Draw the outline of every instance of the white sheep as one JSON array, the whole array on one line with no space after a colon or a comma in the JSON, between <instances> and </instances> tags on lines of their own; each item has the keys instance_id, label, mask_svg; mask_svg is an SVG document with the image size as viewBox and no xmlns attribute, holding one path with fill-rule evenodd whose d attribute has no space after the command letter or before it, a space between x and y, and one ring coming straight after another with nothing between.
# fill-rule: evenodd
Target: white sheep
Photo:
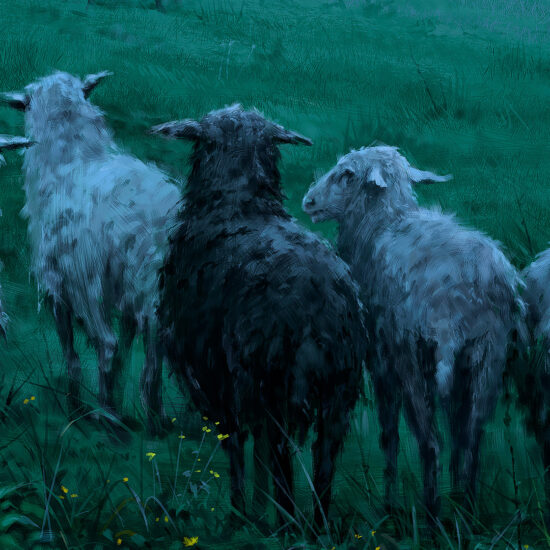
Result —
<instances>
[{"instance_id":1,"label":"white sheep","mask_svg":"<svg viewBox=\"0 0 550 550\"><path fill-rule=\"evenodd\" d=\"M11 150L28 147L32 146L32 142L23 137L4 135L0 135L0 167L5 165L5 160L2 154L2 150ZM9 318L7 314L4 310L1 301L0 304L0 334L5 337L6 329Z\"/></svg>"},{"instance_id":2,"label":"white sheep","mask_svg":"<svg viewBox=\"0 0 550 550\"><path fill-rule=\"evenodd\" d=\"M99 401L104 408L114 414L116 410L114 396L123 360L137 331L143 335L146 358L141 380L142 396L151 429L154 416L161 414L161 389L162 349L156 336L157 326L155 310L158 299L158 272L167 249L167 233L173 222L180 193L161 170L121 151L115 143L101 111L87 100L89 93L108 72L88 76L83 80L64 72L57 72L25 87L24 93L4 93L4 101L25 112L26 135L37 143L26 152L24 162L26 203L23 212L28 219L28 230L32 252L32 269L41 287L52 300L54 317L69 373L69 405L72 410L78 407L81 365L73 344L72 320L78 319L82 321L88 337L97 350L99 366ZM122 313L120 340L118 346L111 316L116 309Z\"/></svg>"},{"instance_id":3,"label":"white sheep","mask_svg":"<svg viewBox=\"0 0 550 550\"><path fill-rule=\"evenodd\" d=\"M409 426L417 439L423 464L425 501L432 519L438 512L439 443L434 424L435 400L438 394L449 416L452 440L451 474L454 488L474 493L483 426L494 410L500 390L509 335L525 306L518 295L521 279L495 242L482 233L461 226L454 217L435 209L420 208L410 183L447 181L451 176L440 176L413 168L394 146L373 146L354 151L340 159L336 166L310 189L303 201L303 208L315 222L335 218L339 223L338 249L362 288L364 302L369 311L372 348L370 362L382 428L381 443L386 456L386 497L390 502L394 496L397 468L399 412L403 401Z\"/></svg>"}]
</instances>

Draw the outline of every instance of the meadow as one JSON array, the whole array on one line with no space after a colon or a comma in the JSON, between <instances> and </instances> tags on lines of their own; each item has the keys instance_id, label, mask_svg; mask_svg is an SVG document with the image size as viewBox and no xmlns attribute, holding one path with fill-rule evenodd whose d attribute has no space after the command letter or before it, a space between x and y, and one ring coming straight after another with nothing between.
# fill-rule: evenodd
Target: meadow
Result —
<instances>
[{"instance_id":1,"label":"meadow","mask_svg":"<svg viewBox=\"0 0 550 550\"><path fill-rule=\"evenodd\" d=\"M283 147L281 169L288 210L306 226L333 241L337 228L330 223L313 226L300 209L301 198L316 175L332 166L340 154L377 140L400 147L414 165L443 174L453 173L453 181L417 188L422 205L437 205L500 241L518 269L524 267L550 241L550 4L542 0L271 0L163 0L164 11L157 10L153 0L0 0L0 91L16 90L57 69L80 75L109 69L115 73L94 91L91 100L103 110L121 145L136 156L156 162L183 183L188 167L189 145L146 135L148 126L176 118L198 117L213 109L237 102L313 139L314 147ZM0 257L5 267L0 275L4 305L11 318L6 341L0 343L0 548L174 548L433 549L546 548L550 538L541 508L543 499L542 467L535 441L525 433L522 414L504 399L487 430L482 451L479 509L475 519L453 502L449 490L447 428L442 417L439 424L443 444L441 488L443 504L442 519L434 536L426 533L421 499L422 485L416 443L402 422L399 462L402 509L390 517L383 511L383 459L378 445L379 429L368 379L338 466L327 533L312 528L311 459L307 447L295 451L297 513L284 531L274 528L275 505L237 529L229 525L229 470L214 419L203 419L167 374L165 382L166 404L175 429L164 439L148 439L144 430L138 386L143 357L142 344L135 343L126 367L125 412L130 420L123 444L86 418L69 421L65 403L65 369L52 317L31 274L23 206L21 156L7 152L8 165L0 170ZM96 360L82 333L76 335L85 373L83 396L96 407L97 379ZM0 133L24 134L23 115L0 105Z\"/></svg>"}]
</instances>

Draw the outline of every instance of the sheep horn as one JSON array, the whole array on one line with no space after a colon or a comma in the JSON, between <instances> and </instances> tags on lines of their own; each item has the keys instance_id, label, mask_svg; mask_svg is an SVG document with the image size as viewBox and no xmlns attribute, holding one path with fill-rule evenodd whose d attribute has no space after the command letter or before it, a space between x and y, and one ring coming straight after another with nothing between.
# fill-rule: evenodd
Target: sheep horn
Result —
<instances>
[{"instance_id":1,"label":"sheep horn","mask_svg":"<svg viewBox=\"0 0 550 550\"><path fill-rule=\"evenodd\" d=\"M293 131L288 130L279 125L275 125L275 130L272 137L274 143L289 144L296 144L301 143L309 146L313 146L313 142L308 138L304 136Z\"/></svg>"},{"instance_id":2,"label":"sheep horn","mask_svg":"<svg viewBox=\"0 0 550 550\"><path fill-rule=\"evenodd\" d=\"M149 129L148 133L153 134L161 134L173 138L193 140L200 140L203 136L203 130L200 123L191 119L185 119L183 120L179 120L168 122L154 126Z\"/></svg>"},{"instance_id":3,"label":"sheep horn","mask_svg":"<svg viewBox=\"0 0 550 550\"><path fill-rule=\"evenodd\" d=\"M29 96L23 93L15 92L5 92L0 94L0 102L4 103L17 110L25 111L30 102Z\"/></svg>"},{"instance_id":4,"label":"sheep horn","mask_svg":"<svg viewBox=\"0 0 550 550\"><path fill-rule=\"evenodd\" d=\"M111 75L115 74L110 71L103 71L101 72L87 75L84 80L82 89L85 97L87 98L94 88L99 84L101 80L108 76L113 76Z\"/></svg>"},{"instance_id":5,"label":"sheep horn","mask_svg":"<svg viewBox=\"0 0 550 550\"><path fill-rule=\"evenodd\" d=\"M0 150L6 150L17 149L23 147L30 147L34 142L29 140L25 137L2 135L0 135Z\"/></svg>"},{"instance_id":6,"label":"sheep horn","mask_svg":"<svg viewBox=\"0 0 550 550\"><path fill-rule=\"evenodd\" d=\"M423 171L412 167L408 167L408 173L410 178L413 183L422 183L429 184L439 182L445 182L450 180L453 178L452 174L441 176L428 171Z\"/></svg>"}]
</instances>

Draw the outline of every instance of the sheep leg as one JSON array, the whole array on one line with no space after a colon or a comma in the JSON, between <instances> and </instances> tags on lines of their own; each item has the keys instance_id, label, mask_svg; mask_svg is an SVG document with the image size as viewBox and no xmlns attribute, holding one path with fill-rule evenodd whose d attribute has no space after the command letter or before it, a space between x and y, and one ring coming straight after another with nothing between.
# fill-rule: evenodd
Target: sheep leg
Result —
<instances>
[{"instance_id":1,"label":"sheep leg","mask_svg":"<svg viewBox=\"0 0 550 550\"><path fill-rule=\"evenodd\" d=\"M288 516L293 518L295 514L293 495L294 495L292 462L287 435L281 431L282 419L278 419L277 425L274 421L269 423L268 434L268 438L271 444L271 462L274 486L274 497L279 507L277 511L278 521L280 526L288 524Z\"/></svg>"},{"instance_id":2,"label":"sheep leg","mask_svg":"<svg viewBox=\"0 0 550 550\"><path fill-rule=\"evenodd\" d=\"M98 342L96 345L97 349L99 369L99 402L101 407L112 415L117 416L114 396L117 379L117 374L113 368L113 359L115 355L117 347L116 341L113 334L111 338L107 338Z\"/></svg>"},{"instance_id":3,"label":"sheep leg","mask_svg":"<svg viewBox=\"0 0 550 550\"><path fill-rule=\"evenodd\" d=\"M79 357L74 347L74 338L70 308L59 302L54 302L53 309L54 317L59 338L68 369L68 387L67 402L70 413L73 413L81 407L80 394L80 388L82 376L82 371Z\"/></svg>"},{"instance_id":4,"label":"sheep leg","mask_svg":"<svg viewBox=\"0 0 550 550\"><path fill-rule=\"evenodd\" d=\"M340 409L336 411L329 410L321 405L318 410L316 423L317 437L312 447L314 476L313 484L316 493L314 519L319 528L323 527L328 516L331 499L331 492L335 459L342 446L344 437L349 424L349 415L341 413ZM334 393L338 396L338 387ZM320 403L326 401L321 397Z\"/></svg>"},{"instance_id":5,"label":"sheep leg","mask_svg":"<svg viewBox=\"0 0 550 550\"><path fill-rule=\"evenodd\" d=\"M265 426L259 424L253 429L254 445L254 459L255 481L252 509L255 514L259 517L264 515L267 507L269 490L269 478L268 474L269 448L267 435L265 433Z\"/></svg>"},{"instance_id":6,"label":"sheep leg","mask_svg":"<svg viewBox=\"0 0 550 550\"><path fill-rule=\"evenodd\" d=\"M137 324L133 316L124 314L122 317L120 325L120 331L118 344L116 352L113 358L113 370L117 373L121 373L123 369L124 363L127 359L136 333Z\"/></svg>"},{"instance_id":7,"label":"sheep leg","mask_svg":"<svg viewBox=\"0 0 550 550\"><path fill-rule=\"evenodd\" d=\"M406 418L410 428L417 440L421 459L423 465L424 499L428 514L428 523L433 524L438 516L440 505L440 500L438 492L439 460L439 445L434 424L435 411L434 392L425 384L417 383L405 400L405 408Z\"/></svg>"},{"instance_id":8,"label":"sheep leg","mask_svg":"<svg viewBox=\"0 0 550 550\"><path fill-rule=\"evenodd\" d=\"M223 441L224 447L229 456L230 462L231 490L231 503L232 507L235 511L232 515L232 521L238 524L241 520L240 515L246 515L245 498L245 482L244 459L244 446L246 439L246 434L236 428L230 432L230 437Z\"/></svg>"},{"instance_id":9,"label":"sheep leg","mask_svg":"<svg viewBox=\"0 0 550 550\"><path fill-rule=\"evenodd\" d=\"M141 377L141 395L144 408L146 412L148 431L152 434L157 434L162 427L164 419L162 397L162 370L163 350L161 345L157 340L150 329L146 328L144 332L145 353L146 357L144 366Z\"/></svg>"},{"instance_id":10,"label":"sheep leg","mask_svg":"<svg viewBox=\"0 0 550 550\"><path fill-rule=\"evenodd\" d=\"M373 376L374 391L376 395L379 419L382 429L380 437L380 445L385 455L386 467L384 472L385 486L385 505L391 511L397 502L397 464L399 445L399 433L398 428L400 411L402 404L402 395L399 389L399 383L395 377L389 376L389 370L387 370L384 376Z\"/></svg>"}]
</instances>

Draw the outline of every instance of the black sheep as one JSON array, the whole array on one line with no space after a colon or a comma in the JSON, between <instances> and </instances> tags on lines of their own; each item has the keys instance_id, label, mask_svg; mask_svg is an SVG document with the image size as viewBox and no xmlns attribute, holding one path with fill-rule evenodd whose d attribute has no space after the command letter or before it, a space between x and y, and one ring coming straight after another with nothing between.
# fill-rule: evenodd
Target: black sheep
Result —
<instances>
[{"instance_id":1,"label":"black sheep","mask_svg":"<svg viewBox=\"0 0 550 550\"><path fill-rule=\"evenodd\" d=\"M365 341L362 308L348 266L317 237L299 226L284 209L278 161L280 154L276 145L284 143L312 145L308 139L264 119L258 112L245 112L237 105L207 114L200 122L188 120L170 122L153 128L152 132L195 141L185 206L180 213L181 227L175 232L161 279L160 322L165 331L168 357L180 381L185 381L200 412L220 421L223 432L231 435L223 443L231 462L232 505L241 512L245 511L243 447L250 429L257 449L268 447L277 503L293 517L294 513L290 438L296 435L302 445L309 428L315 423L317 437L313 447L314 487L323 509L316 504L315 519L320 526L329 507L335 458L342 446L351 413L360 392ZM266 488L266 477L258 482Z\"/></svg>"}]
</instances>

